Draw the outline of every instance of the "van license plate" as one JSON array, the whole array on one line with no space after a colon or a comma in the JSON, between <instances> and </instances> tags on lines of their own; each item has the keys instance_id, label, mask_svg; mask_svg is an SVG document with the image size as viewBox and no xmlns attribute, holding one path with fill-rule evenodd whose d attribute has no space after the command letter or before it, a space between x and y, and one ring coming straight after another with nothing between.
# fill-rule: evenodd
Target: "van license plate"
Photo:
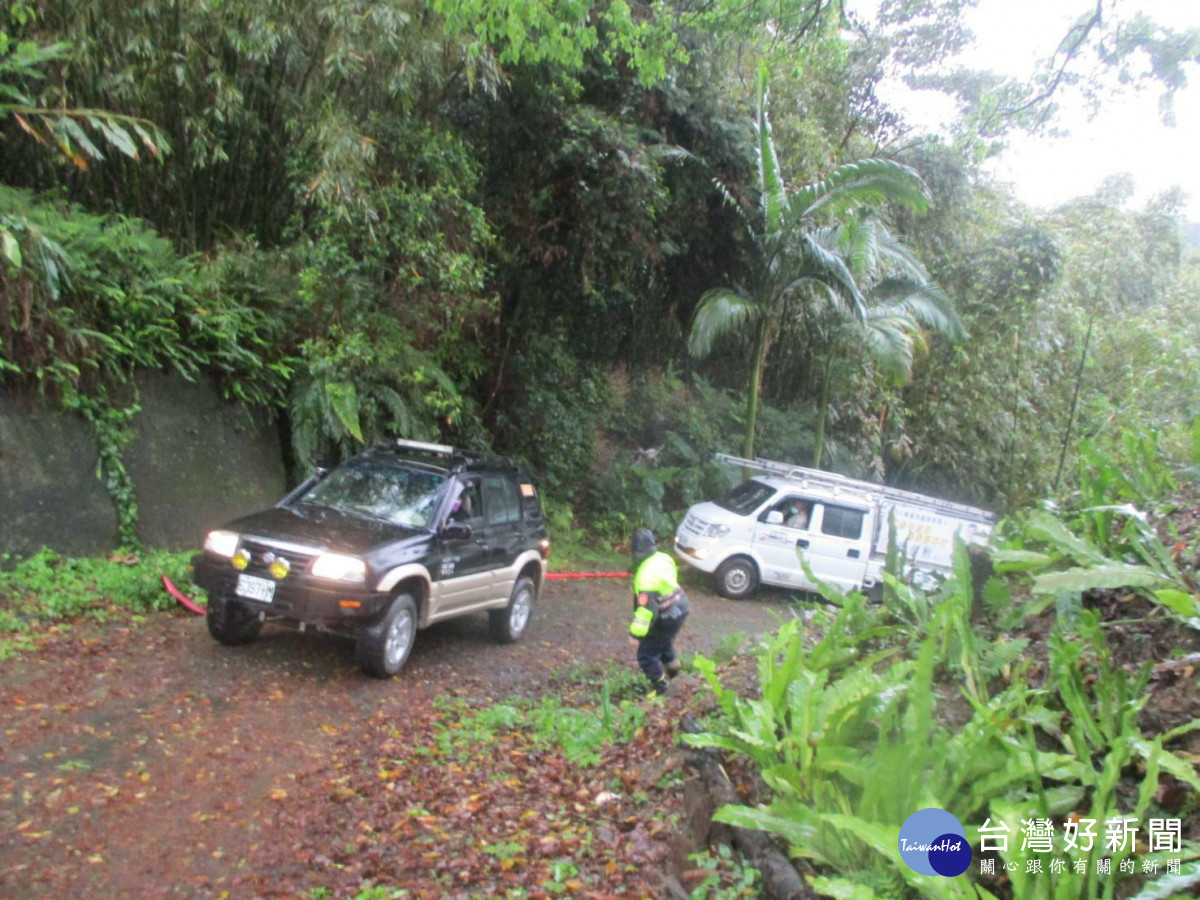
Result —
<instances>
[{"instance_id":1,"label":"van license plate","mask_svg":"<svg viewBox=\"0 0 1200 900\"><path fill-rule=\"evenodd\" d=\"M262 578L241 574L237 578L236 592L238 596L266 603L272 602L275 588L275 582Z\"/></svg>"}]
</instances>

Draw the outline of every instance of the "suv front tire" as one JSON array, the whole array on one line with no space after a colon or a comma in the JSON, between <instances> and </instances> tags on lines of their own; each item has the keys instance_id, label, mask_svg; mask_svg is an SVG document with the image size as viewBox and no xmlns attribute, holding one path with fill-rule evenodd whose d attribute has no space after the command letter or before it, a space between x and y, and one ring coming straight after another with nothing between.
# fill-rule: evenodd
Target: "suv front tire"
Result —
<instances>
[{"instance_id":1,"label":"suv front tire","mask_svg":"<svg viewBox=\"0 0 1200 900\"><path fill-rule=\"evenodd\" d=\"M223 599L218 602L209 604L206 613L206 622L211 636L220 643L227 646L238 646L250 643L258 636L263 623L255 614L242 603L234 600Z\"/></svg>"},{"instance_id":2,"label":"suv front tire","mask_svg":"<svg viewBox=\"0 0 1200 900\"><path fill-rule=\"evenodd\" d=\"M417 629L417 608L414 599L409 594L398 594L379 625L360 634L357 640L357 656L360 667L366 674L379 678L389 678L399 673L410 655Z\"/></svg>"}]
</instances>

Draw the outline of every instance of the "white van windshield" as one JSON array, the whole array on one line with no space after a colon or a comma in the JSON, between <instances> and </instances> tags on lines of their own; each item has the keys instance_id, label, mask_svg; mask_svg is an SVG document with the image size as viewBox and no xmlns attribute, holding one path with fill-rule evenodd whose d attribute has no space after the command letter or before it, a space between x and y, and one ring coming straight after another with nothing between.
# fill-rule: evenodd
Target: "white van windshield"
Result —
<instances>
[{"instance_id":1,"label":"white van windshield","mask_svg":"<svg viewBox=\"0 0 1200 900\"><path fill-rule=\"evenodd\" d=\"M749 515L759 508L768 498L775 494L775 489L752 479L741 484L734 489L722 499L715 501L718 506L739 515Z\"/></svg>"}]
</instances>

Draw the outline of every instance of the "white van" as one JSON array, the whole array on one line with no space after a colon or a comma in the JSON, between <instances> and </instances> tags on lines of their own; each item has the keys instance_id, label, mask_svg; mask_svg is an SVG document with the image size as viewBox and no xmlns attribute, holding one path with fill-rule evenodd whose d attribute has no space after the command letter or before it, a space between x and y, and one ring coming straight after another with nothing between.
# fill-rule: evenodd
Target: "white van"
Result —
<instances>
[{"instance_id":1,"label":"white van","mask_svg":"<svg viewBox=\"0 0 1200 900\"><path fill-rule=\"evenodd\" d=\"M918 584L951 569L954 536L959 534L966 543L985 543L997 518L992 512L813 469L760 459L749 460L718 453L720 461L763 473L743 482L723 499L692 506L676 532L675 553L689 565L715 576L718 593L737 600L749 596L760 583L814 591L800 564L801 554L815 576L825 582L870 593L879 585L887 551L889 517L893 518L898 546L906 551L906 568Z\"/></svg>"}]
</instances>

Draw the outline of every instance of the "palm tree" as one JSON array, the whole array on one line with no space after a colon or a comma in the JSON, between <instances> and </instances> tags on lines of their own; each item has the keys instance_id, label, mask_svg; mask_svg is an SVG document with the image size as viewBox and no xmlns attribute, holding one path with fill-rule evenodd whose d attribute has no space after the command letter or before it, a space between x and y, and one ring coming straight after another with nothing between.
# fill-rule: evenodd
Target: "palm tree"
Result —
<instances>
[{"instance_id":1,"label":"palm tree","mask_svg":"<svg viewBox=\"0 0 1200 900\"><path fill-rule=\"evenodd\" d=\"M865 309L862 318L843 316L838 309L828 309L817 327L826 333L828 344L821 370L822 385L813 466L819 467L823 455L834 363L837 357L864 350L880 373L894 384L904 384L909 380L916 351L927 349L927 332L936 332L957 342L966 336L964 324L948 297L931 279L922 265L890 232L881 216L872 209L838 228L828 230L820 236L844 255L859 284L870 283L863 296Z\"/></svg>"},{"instance_id":2,"label":"palm tree","mask_svg":"<svg viewBox=\"0 0 1200 900\"><path fill-rule=\"evenodd\" d=\"M926 208L929 198L924 183L913 169L884 159L867 159L839 167L825 179L790 193L780 172L768 118L768 79L765 65L759 73L755 122L758 206L746 216L752 266L749 284L710 289L700 298L689 338L689 352L696 357L706 356L720 337L752 327L752 353L744 455L752 458L762 376L768 353L783 324L791 317L807 322L824 307L842 317L865 323L868 306L849 261L839 246L837 225L848 222L854 213L893 201L917 212Z\"/></svg>"}]
</instances>

